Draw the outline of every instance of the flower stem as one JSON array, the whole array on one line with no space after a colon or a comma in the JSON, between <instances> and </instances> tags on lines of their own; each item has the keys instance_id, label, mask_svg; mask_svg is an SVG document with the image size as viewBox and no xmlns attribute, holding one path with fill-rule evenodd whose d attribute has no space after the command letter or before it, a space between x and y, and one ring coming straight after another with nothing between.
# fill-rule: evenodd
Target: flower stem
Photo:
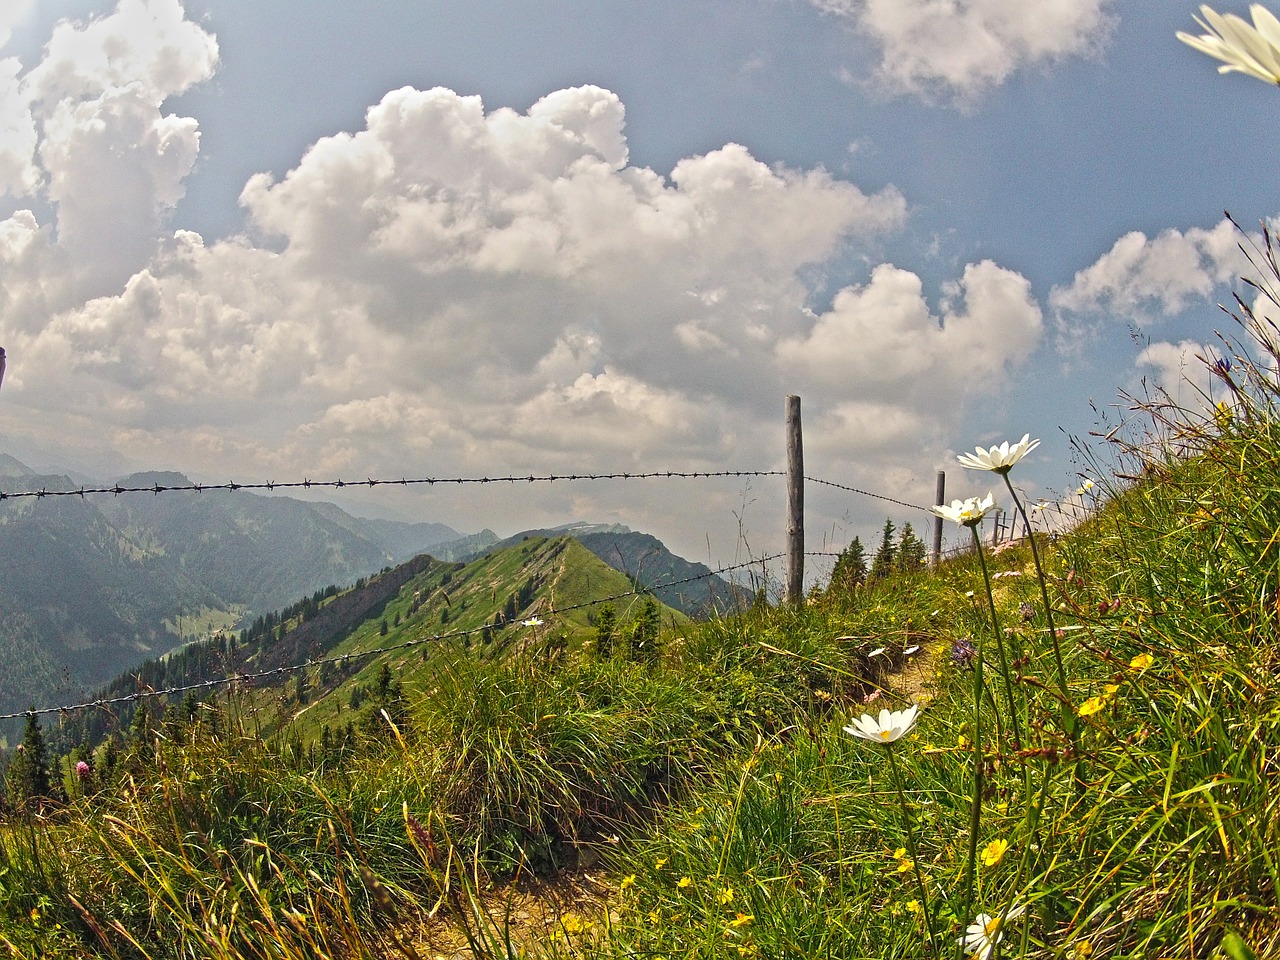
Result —
<instances>
[{"instance_id":1,"label":"flower stem","mask_svg":"<svg viewBox=\"0 0 1280 960\"><path fill-rule=\"evenodd\" d=\"M967 917L972 913L974 880L976 868L978 839L981 819L981 803L983 784L983 759L982 736L983 650L982 632L978 632L975 655L973 661L974 684L973 697L973 748L974 752L973 781L967 857L963 890L963 908L961 918ZM970 527L980 557L982 553L981 543L975 525ZM963 947L957 956L963 956Z\"/></svg>"},{"instance_id":2,"label":"flower stem","mask_svg":"<svg viewBox=\"0 0 1280 960\"><path fill-rule=\"evenodd\" d=\"M919 890L928 937L928 952L933 953L936 942L928 896L920 866L918 850L904 791L901 784L901 778L891 744L887 749L894 784L898 794L907 840L907 845L911 858Z\"/></svg>"},{"instance_id":3,"label":"flower stem","mask_svg":"<svg viewBox=\"0 0 1280 960\"><path fill-rule=\"evenodd\" d=\"M1072 744L1073 752L1078 752L1078 722L1072 707L1068 691L1064 664L1053 616L1053 610L1047 590L1047 582L1043 569L1036 540L1024 507L1016 493L1007 471L1003 475L1008 490L1027 531L1045 613L1046 622L1054 656L1062 709L1062 724Z\"/></svg>"},{"instance_id":4,"label":"flower stem","mask_svg":"<svg viewBox=\"0 0 1280 960\"><path fill-rule=\"evenodd\" d=\"M1010 722L1013 727L1015 740L1014 745L1015 749L1020 749L1022 744L1022 733L1019 713L1016 704L1011 677L993 595L989 573L981 543L976 527L971 527L974 537L985 586L993 633L995 639L1006 696Z\"/></svg>"}]
</instances>

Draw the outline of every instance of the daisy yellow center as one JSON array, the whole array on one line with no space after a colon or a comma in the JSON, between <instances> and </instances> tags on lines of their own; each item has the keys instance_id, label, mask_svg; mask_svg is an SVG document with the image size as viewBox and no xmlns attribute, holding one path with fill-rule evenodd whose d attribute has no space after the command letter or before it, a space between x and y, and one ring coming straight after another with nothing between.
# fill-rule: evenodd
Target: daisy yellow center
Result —
<instances>
[{"instance_id":1,"label":"daisy yellow center","mask_svg":"<svg viewBox=\"0 0 1280 960\"><path fill-rule=\"evenodd\" d=\"M892 730L883 730L878 732L882 740L889 740L892 734Z\"/></svg>"},{"instance_id":2,"label":"daisy yellow center","mask_svg":"<svg viewBox=\"0 0 1280 960\"><path fill-rule=\"evenodd\" d=\"M990 938L997 934L1001 926L1001 921L998 916L988 921L984 928L984 934L989 938Z\"/></svg>"}]
</instances>

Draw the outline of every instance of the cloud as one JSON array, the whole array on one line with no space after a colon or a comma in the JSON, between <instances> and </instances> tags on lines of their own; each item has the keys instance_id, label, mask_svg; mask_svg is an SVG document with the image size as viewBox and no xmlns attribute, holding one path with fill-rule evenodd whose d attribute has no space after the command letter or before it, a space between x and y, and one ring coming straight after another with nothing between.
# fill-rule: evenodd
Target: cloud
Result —
<instances>
[{"instance_id":1,"label":"cloud","mask_svg":"<svg viewBox=\"0 0 1280 960\"><path fill-rule=\"evenodd\" d=\"M0 223L0 333L11 357L0 424L9 434L58 432L81 451L122 456L140 466L178 467L200 476L259 478L770 468L783 457L778 435L783 395L801 391L817 430L811 448L856 483L875 452L876 481L892 475L897 492L924 498L946 437L970 400L993 392L1039 341L1042 317L1024 277L988 261L968 265L931 306L918 276L886 264L867 283L842 290L825 313L810 311L812 269L863 252L906 223L907 201L893 186L869 192L824 170L769 166L735 143L681 160L667 174L631 164L624 105L614 93L593 85L553 91L522 113L443 88L392 90L368 109L363 127L320 138L281 176L255 174L241 191L243 234L211 240L168 223L200 147L197 120L164 114L164 100L213 74L217 42L164 0L125 0L109 18L59 28L42 62L17 81L38 137L13 183L33 183L55 216L41 223L38 203ZM700 504L662 492L629 493L623 508L593 489L546 493L530 523L571 519L554 511L585 511L645 527L653 514L705 526ZM722 490L710 499L727 512L734 494Z\"/></svg>"},{"instance_id":2,"label":"cloud","mask_svg":"<svg viewBox=\"0 0 1280 960\"><path fill-rule=\"evenodd\" d=\"M1018 70L1043 63L1095 53L1107 37L1114 20L1108 13L1111 0L1042 0L1033 4L1020 0L810 0L817 8L848 20L857 31L873 40L883 51L876 76L890 90L932 98L939 95L967 102L1006 81Z\"/></svg>"},{"instance_id":3,"label":"cloud","mask_svg":"<svg viewBox=\"0 0 1280 960\"><path fill-rule=\"evenodd\" d=\"M1239 248L1241 233L1226 218L1210 230L1195 228L1182 232L1168 228L1152 239L1138 231L1127 233L1093 264L1077 273L1069 286L1053 288L1048 301L1066 330L1085 322L1087 316L1108 313L1143 325L1183 312L1191 302L1207 300L1219 285L1255 272Z\"/></svg>"},{"instance_id":4,"label":"cloud","mask_svg":"<svg viewBox=\"0 0 1280 960\"><path fill-rule=\"evenodd\" d=\"M186 18L178 0L122 0L113 14L84 22L62 21L55 27L41 61L23 75L16 59L0 61L0 191L51 205L56 219L46 239L66 255L59 260L64 275L47 279L72 298L110 292L148 261L165 216L184 195L183 181L193 168L200 144L197 121L161 112L164 101L211 77L218 60L217 40Z\"/></svg>"},{"instance_id":5,"label":"cloud","mask_svg":"<svg viewBox=\"0 0 1280 960\"><path fill-rule=\"evenodd\" d=\"M1216 379L1206 367L1223 356L1221 347L1192 340L1184 340L1177 343L1167 342L1155 342L1146 347L1135 360L1135 369L1150 369L1149 384L1161 391L1180 408L1202 412L1212 408L1217 398L1212 396Z\"/></svg>"},{"instance_id":6,"label":"cloud","mask_svg":"<svg viewBox=\"0 0 1280 960\"><path fill-rule=\"evenodd\" d=\"M830 311L819 316L808 333L779 342L779 358L795 378L849 402L855 396L894 397L901 408L918 404L921 410L954 404L971 395L997 391L1014 367L1027 358L1039 341L1043 317L1025 278L991 261L967 265L960 280L948 284L939 315L933 314L924 296L923 284L918 275L885 263L875 268L868 284L841 289L835 297Z\"/></svg>"},{"instance_id":7,"label":"cloud","mask_svg":"<svg viewBox=\"0 0 1280 960\"><path fill-rule=\"evenodd\" d=\"M13 28L22 22L30 11L33 5L32 0L6 0L5 4L0 8L0 50L7 44L12 34Z\"/></svg>"},{"instance_id":8,"label":"cloud","mask_svg":"<svg viewBox=\"0 0 1280 960\"><path fill-rule=\"evenodd\" d=\"M21 63L15 58L0 59L0 196L29 196L38 185L39 175L34 156L37 142L36 126L29 107L22 94L19 78Z\"/></svg>"}]
</instances>

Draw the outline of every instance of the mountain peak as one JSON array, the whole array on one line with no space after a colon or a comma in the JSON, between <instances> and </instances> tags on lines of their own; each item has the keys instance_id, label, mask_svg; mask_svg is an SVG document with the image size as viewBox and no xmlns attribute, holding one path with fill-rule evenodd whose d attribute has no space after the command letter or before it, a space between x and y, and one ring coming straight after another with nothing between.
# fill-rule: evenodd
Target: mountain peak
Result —
<instances>
[{"instance_id":1,"label":"mountain peak","mask_svg":"<svg viewBox=\"0 0 1280 960\"><path fill-rule=\"evenodd\" d=\"M170 487L192 486L193 482L184 474L174 471L145 471L131 474L116 481L122 487L152 486Z\"/></svg>"},{"instance_id":2,"label":"mountain peak","mask_svg":"<svg viewBox=\"0 0 1280 960\"><path fill-rule=\"evenodd\" d=\"M8 454L4 454L0 453L0 477L23 477L35 475L35 471Z\"/></svg>"}]
</instances>

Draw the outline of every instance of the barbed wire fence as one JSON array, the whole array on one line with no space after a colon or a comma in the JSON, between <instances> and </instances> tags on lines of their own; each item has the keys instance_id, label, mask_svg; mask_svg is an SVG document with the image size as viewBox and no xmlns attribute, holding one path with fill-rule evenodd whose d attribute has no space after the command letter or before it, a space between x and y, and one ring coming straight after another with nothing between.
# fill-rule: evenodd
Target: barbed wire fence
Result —
<instances>
[{"instance_id":1,"label":"barbed wire fence","mask_svg":"<svg viewBox=\"0 0 1280 960\"><path fill-rule=\"evenodd\" d=\"M787 477L794 501L794 488L805 483L827 487L929 514L933 520L933 545L929 563L973 549L965 543L942 550L940 517L929 507L878 492L804 474L799 455L789 457L788 470L727 470L709 471L663 470L635 472L584 472L485 476L417 477L282 481L127 485L73 486L12 491L0 490L0 501L123 495L298 490L456 485L523 484L631 480ZM260 671L233 672L217 678L103 698L0 714L0 721L110 707L144 700L280 678L329 664L343 666L395 652L467 637L493 629L492 623L478 627L419 636L395 645L329 657L313 658ZM798 551L795 530L786 552L762 556L675 581L650 583L641 588L560 608L541 610L542 615L557 616L581 609L759 567L764 573L770 563L786 559L789 579L794 579L797 557L839 558L840 552L803 550L803 525L801 521ZM992 544L1013 533L1013 523L1003 526L998 522L993 525ZM938 471L937 504L944 503L944 473ZM798 397L794 399L795 428L798 432Z\"/></svg>"}]
</instances>

